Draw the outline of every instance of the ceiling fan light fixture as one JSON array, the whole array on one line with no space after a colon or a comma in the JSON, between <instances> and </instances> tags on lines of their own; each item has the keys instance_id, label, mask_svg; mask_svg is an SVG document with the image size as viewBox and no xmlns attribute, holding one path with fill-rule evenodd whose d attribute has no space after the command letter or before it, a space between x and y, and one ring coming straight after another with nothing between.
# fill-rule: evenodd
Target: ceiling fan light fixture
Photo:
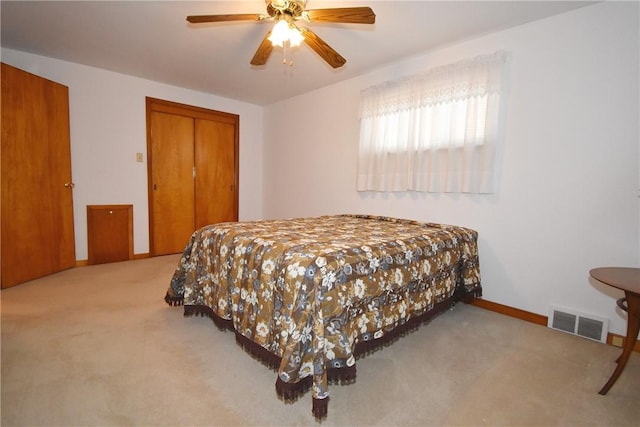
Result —
<instances>
[{"instance_id":1,"label":"ceiling fan light fixture","mask_svg":"<svg viewBox=\"0 0 640 427\"><path fill-rule=\"evenodd\" d=\"M289 34L289 42L291 47L299 46L304 39L304 37L301 32L297 27L294 26L293 25Z\"/></svg>"},{"instance_id":2,"label":"ceiling fan light fixture","mask_svg":"<svg viewBox=\"0 0 640 427\"><path fill-rule=\"evenodd\" d=\"M281 47L285 55L285 64L288 48L298 46L303 41L334 69L343 66L347 61L323 40L306 26L296 27L295 21L302 20L308 23L319 22L340 23L375 24L375 14L370 7L343 7L306 10L306 0L265 0L268 15L246 13L240 14L205 15L187 16L187 21L192 24L214 22L256 20L254 21L273 20L277 21L273 29L265 35L250 62L251 65L260 66L265 65L275 45Z\"/></svg>"},{"instance_id":3,"label":"ceiling fan light fixture","mask_svg":"<svg viewBox=\"0 0 640 427\"><path fill-rule=\"evenodd\" d=\"M271 32L271 35L267 38L271 41L273 46L284 47L285 42L289 42L290 46L299 46L304 38L298 28L281 18L276 24Z\"/></svg>"}]
</instances>

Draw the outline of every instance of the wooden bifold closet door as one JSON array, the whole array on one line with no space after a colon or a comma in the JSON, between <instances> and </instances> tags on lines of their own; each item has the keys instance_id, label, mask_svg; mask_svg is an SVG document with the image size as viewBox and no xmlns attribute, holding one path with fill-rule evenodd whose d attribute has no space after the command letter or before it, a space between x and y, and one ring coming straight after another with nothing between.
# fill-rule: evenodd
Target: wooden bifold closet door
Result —
<instances>
[{"instance_id":1,"label":"wooden bifold closet door","mask_svg":"<svg viewBox=\"0 0 640 427\"><path fill-rule=\"evenodd\" d=\"M182 252L194 230L209 224L238 220L238 135L239 117L235 115L151 98L147 98L148 158L150 230L150 253L155 256Z\"/></svg>"}]
</instances>

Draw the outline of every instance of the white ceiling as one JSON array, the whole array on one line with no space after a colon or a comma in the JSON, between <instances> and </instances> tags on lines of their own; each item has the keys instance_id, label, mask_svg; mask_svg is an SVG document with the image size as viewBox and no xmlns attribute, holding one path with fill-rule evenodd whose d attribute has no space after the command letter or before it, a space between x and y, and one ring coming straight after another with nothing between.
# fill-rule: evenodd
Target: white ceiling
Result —
<instances>
[{"instance_id":1,"label":"white ceiling","mask_svg":"<svg viewBox=\"0 0 640 427\"><path fill-rule=\"evenodd\" d=\"M276 48L265 66L256 67L248 64L272 22L239 21L210 24L187 24L186 15L249 13L266 14L265 1L1 1L1 47L60 59L261 105L275 102L356 76L401 58L427 52L440 47L589 5L595 2L575 1L334 1L307 0L307 9L319 9L329 7L370 6L377 16L374 25L313 23L307 24L316 34L348 60L345 66L334 70L305 44L293 50L293 67L282 64L282 51Z\"/></svg>"}]
</instances>

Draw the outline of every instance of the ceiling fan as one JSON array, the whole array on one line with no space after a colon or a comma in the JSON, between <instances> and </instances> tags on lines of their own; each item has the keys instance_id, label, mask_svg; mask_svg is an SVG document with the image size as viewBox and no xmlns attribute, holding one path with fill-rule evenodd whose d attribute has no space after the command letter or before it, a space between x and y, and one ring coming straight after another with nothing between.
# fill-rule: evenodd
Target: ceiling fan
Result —
<instances>
[{"instance_id":1,"label":"ceiling fan","mask_svg":"<svg viewBox=\"0 0 640 427\"><path fill-rule=\"evenodd\" d=\"M232 14L187 16L187 21L192 24L231 21L252 20L259 21L272 20L277 22L274 28L267 33L254 55L250 63L257 66L266 64L274 46L298 46L302 40L335 69L342 66L347 62L343 57L307 27L295 25L297 21L371 24L375 23L375 15L371 7L358 7L315 9L305 10L307 0L265 0L266 4L267 14Z\"/></svg>"}]
</instances>

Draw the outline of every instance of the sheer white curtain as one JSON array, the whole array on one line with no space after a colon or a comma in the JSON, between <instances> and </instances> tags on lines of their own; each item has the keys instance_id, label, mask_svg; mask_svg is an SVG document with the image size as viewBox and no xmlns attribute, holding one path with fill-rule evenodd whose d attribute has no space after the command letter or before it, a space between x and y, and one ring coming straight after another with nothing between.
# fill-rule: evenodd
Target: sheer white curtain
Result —
<instances>
[{"instance_id":1,"label":"sheer white curtain","mask_svg":"<svg viewBox=\"0 0 640 427\"><path fill-rule=\"evenodd\" d=\"M362 94L360 113L361 122L357 182L357 191L408 191L494 193L494 175L503 68L505 57L504 51L492 54L433 69L423 74L386 83L366 89Z\"/></svg>"}]
</instances>

